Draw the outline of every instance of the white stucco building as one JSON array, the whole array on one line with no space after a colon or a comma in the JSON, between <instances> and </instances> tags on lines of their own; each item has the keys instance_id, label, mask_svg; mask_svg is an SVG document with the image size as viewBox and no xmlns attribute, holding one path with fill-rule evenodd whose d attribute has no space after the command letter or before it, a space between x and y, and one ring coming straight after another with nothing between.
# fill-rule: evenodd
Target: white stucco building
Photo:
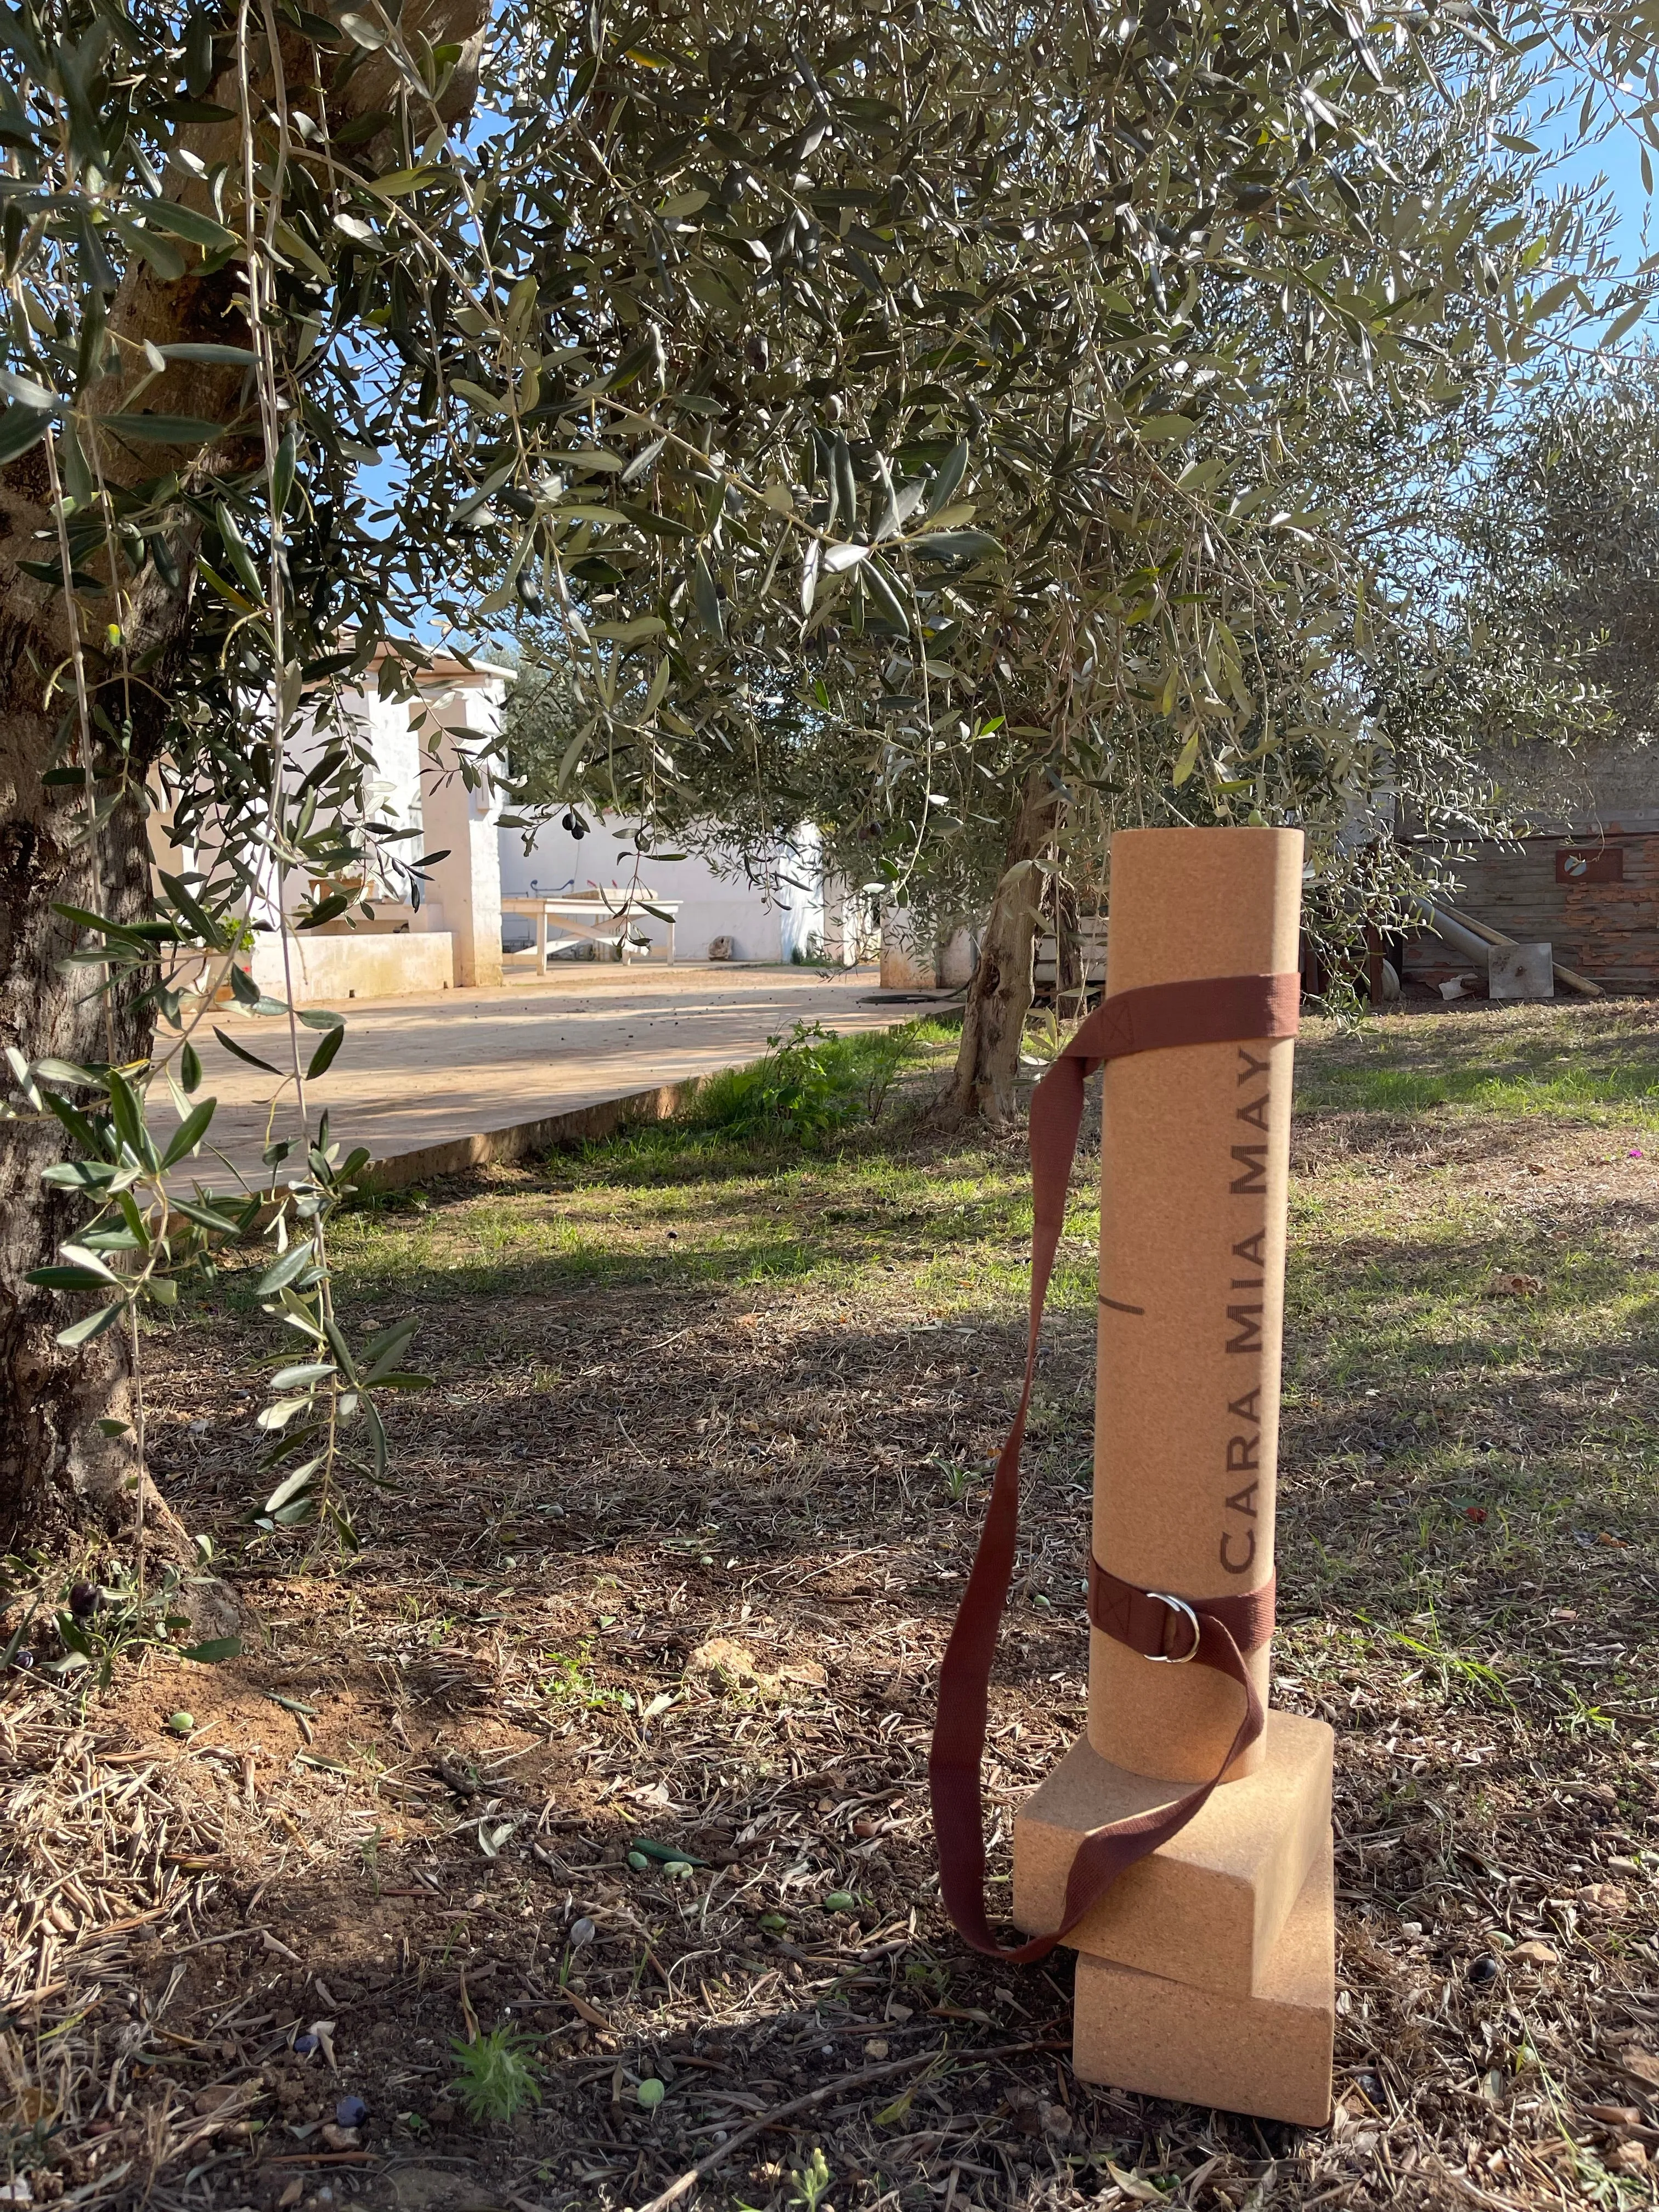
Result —
<instances>
[{"instance_id":1,"label":"white stucco building","mask_svg":"<svg viewBox=\"0 0 1659 2212\"><path fill-rule=\"evenodd\" d=\"M255 981L277 995L289 969L298 1000L422 994L450 988L485 988L502 982L499 851L501 799L487 773L463 774L462 759L497 735L512 672L435 655L421 680L417 702L383 699L371 682L340 701L373 763L364 783L364 819L385 829L381 868L362 886L368 912L351 911L312 930L277 933L275 896L253 909L258 935L252 967ZM284 899L290 921L332 886L290 873ZM430 868L417 905L397 863L443 853ZM297 734L291 745L295 768L301 771L321 739ZM356 893L356 879L337 888Z\"/></svg>"},{"instance_id":2,"label":"white stucco building","mask_svg":"<svg viewBox=\"0 0 1659 2212\"><path fill-rule=\"evenodd\" d=\"M588 818L588 833L579 838L556 817L540 825L526 848L526 833L504 830L500 836L501 891L509 896L580 895L595 889L617 894L636 885L659 902L676 903L676 959L708 960L711 946L722 947L718 956L739 961L817 961L825 957L832 929L838 959L840 910L831 887L828 908L817 831L805 827L755 883L735 856L680 854L662 837L655 841L668 857L635 852L635 822L619 817ZM526 945L533 941L533 923L521 915L508 915L506 924L508 945ZM661 922L647 915L637 921L638 933L653 940L653 957L662 948L666 933Z\"/></svg>"},{"instance_id":3,"label":"white stucco building","mask_svg":"<svg viewBox=\"0 0 1659 2212\"><path fill-rule=\"evenodd\" d=\"M556 816L530 832L501 826L501 795L480 760L500 734L512 671L435 654L420 680L417 700L381 698L374 670L339 702L368 763L363 783L364 821L377 830L367 872L337 882L292 871L284 886L281 928L275 890L253 901L252 978L266 993L300 1002L409 996L500 986L516 972L502 953L534 944L534 920L501 910L507 899L636 890L676 908L676 961L821 962L846 964L875 957L866 904L825 878L816 830L803 827L754 881L736 855L635 856L633 821L586 817L587 834L579 837ZM301 720L288 752L296 778L319 757L325 738ZM353 908L313 929L295 929L295 920L335 890L352 896ZM648 915L629 923L647 961L665 958L667 929ZM159 866L188 871L208 858L169 846L159 816L153 844ZM398 863L436 854L417 903Z\"/></svg>"}]
</instances>

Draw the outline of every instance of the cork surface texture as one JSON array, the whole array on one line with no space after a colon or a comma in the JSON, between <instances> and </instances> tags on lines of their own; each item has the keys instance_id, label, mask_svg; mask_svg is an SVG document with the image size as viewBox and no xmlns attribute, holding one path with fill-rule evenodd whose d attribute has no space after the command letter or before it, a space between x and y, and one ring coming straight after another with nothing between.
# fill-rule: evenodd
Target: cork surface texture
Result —
<instances>
[{"instance_id":1,"label":"cork surface texture","mask_svg":"<svg viewBox=\"0 0 1659 2212\"><path fill-rule=\"evenodd\" d=\"M1317 1856L1329 1848L1334 1732L1322 1721L1270 1711L1264 1741L1267 1756L1257 1772L1220 1787L1184 1830L1123 1875L1066 1940L1083 1953L1197 1986L1244 1996L1265 1987L1281 1935ZM1024 1932L1034 1934L1057 1925L1072 1859L1088 1829L1169 1803L1179 1788L1113 1767L1083 1739L1018 1808L1013 1831L1013 1919Z\"/></svg>"},{"instance_id":2,"label":"cork surface texture","mask_svg":"<svg viewBox=\"0 0 1659 2212\"><path fill-rule=\"evenodd\" d=\"M1331 2120L1334 1997L1334 1900L1331 1837L1328 1827L1255 1995L1200 1989L1085 1954L1078 1960L1074 1998L1073 2069L1085 2081L1171 2100L1308 2126L1323 2126Z\"/></svg>"},{"instance_id":3,"label":"cork surface texture","mask_svg":"<svg viewBox=\"0 0 1659 2212\"><path fill-rule=\"evenodd\" d=\"M1103 1565L1139 1587L1200 1599L1255 1589L1272 1576L1293 1041L1286 1040L1160 1049L1110 1063L1104 1079L1094 1547ZM1289 972L1297 967L1303 842L1298 831L1248 829L1123 832L1114 838L1108 992L1211 976ZM1238 1723L1238 1689L1219 1674L1198 1666L1148 1668L1143 1658L1096 1632L1091 1638L1090 1739L1103 1758L1144 1776L1196 1783L1214 1774ZM1271 1656L1265 1646L1249 1662L1265 1699ZM1244 1754L1244 1771L1261 1761L1260 1747Z\"/></svg>"}]
</instances>

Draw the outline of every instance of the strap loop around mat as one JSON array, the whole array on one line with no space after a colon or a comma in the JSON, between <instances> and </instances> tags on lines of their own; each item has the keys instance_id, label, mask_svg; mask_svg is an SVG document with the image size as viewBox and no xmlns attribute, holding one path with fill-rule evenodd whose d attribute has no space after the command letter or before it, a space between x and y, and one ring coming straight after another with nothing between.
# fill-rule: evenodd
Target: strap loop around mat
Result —
<instances>
[{"instance_id":1,"label":"strap loop around mat","mask_svg":"<svg viewBox=\"0 0 1659 2212\"><path fill-rule=\"evenodd\" d=\"M1042 1959L1091 1908L1119 1875L1187 1826L1236 1759L1261 1735L1266 1718L1244 1657L1272 1634L1273 1587L1218 1601L1138 1590L1091 1561L1091 1616L1103 1631L1152 1659L1203 1664L1239 1682L1245 1711L1216 1775L1169 1805L1093 1830L1080 1844L1069 1874L1062 1917L1056 1929L1010 1948L999 1944L988 1920L981 1777L991 1673L1018 1541L1020 1456L1034 1378L1041 1322L1060 1234L1089 1074L1104 1061L1155 1049L1290 1038L1297 1034L1301 978L1294 973L1215 978L1148 987L1109 997L1080 1024L1034 1091L1029 1119L1035 1217L1027 1355L1018 1410L997 1463L986 1520L942 1666L928 1775L943 1900L954 1926L975 1949L1015 1964Z\"/></svg>"}]
</instances>

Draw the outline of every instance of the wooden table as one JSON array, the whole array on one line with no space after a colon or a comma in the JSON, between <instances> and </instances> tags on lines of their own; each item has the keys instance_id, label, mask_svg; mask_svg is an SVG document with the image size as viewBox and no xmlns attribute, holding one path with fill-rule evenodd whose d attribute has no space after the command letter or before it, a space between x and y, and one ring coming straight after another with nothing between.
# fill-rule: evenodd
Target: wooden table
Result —
<instances>
[{"instance_id":1,"label":"wooden table","mask_svg":"<svg viewBox=\"0 0 1659 2212\"><path fill-rule=\"evenodd\" d=\"M635 917L647 915L666 922L666 963L675 962L675 922L680 902L659 901L647 890L549 896L506 896L501 900L501 911L534 917L537 927L538 973L547 974L549 953L581 944L614 945L617 958L628 957L628 923ZM564 933L555 938L550 935L550 921Z\"/></svg>"}]
</instances>

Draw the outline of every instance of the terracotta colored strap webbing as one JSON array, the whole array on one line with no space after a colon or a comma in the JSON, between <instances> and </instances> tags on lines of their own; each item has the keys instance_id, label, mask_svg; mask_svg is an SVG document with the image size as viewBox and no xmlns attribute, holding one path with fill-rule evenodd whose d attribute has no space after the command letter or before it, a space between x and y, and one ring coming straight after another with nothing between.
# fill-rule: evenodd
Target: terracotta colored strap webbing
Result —
<instances>
[{"instance_id":1,"label":"terracotta colored strap webbing","mask_svg":"<svg viewBox=\"0 0 1659 2212\"><path fill-rule=\"evenodd\" d=\"M1181 1664L1200 1660L1202 1635L1196 1635L1183 1606L1211 1618L1231 1636L1240 1651L1246 1654L1269 1642L1274 1628L1275 1578L1248 1593L1191 1601L1140 1589L1114 1576L1091 1556L1089 1561L1087 1611L1095 1627L1145 1656L1167 1663Z\"/></svg>"},{"instance_id":2,"label":"terracotta colored strap webbing","mask_svg":"<svg viewBox=\"0 0 1659 2212\"><path fill-rule=\"evenodd\" d=\"M955 1927L976 1950L1017 1963L1042 1958L1085 1915L1124 1869L1148 1855L1191 1820L1233 1761L1261 1734L1265 1716L1243 1656L1272 1633L1272 1587L1236 1599L1174 1601L1126 1585L1091 1560L1091 1616L1100 1628L1150 1657L1203 1664L1237 1680L1244 1693L1245 1713L1214 1778L1169 1805L1096 1829L1083 1839L1070 1871L1062 1917L1055 1930L1007 1949L998 1943L987 1918L981 1774L992 1664L1018 1547L1020 1456L1036 1368L1040 1324L1063 1224L1069 1178L1083 1114L1085 1078L1103 1061L1149 1050L1204 1043L1249 1042L1296 1035L1301 978L1290 974L1218 978L1150 987L1108 998L1079 1027L1034 1090L1029 1121L1035 1220L1027 1360L1017 1414L997 1463L986 1521L942 1668L928 1774L943 1899Z\"/></svg>"}]
</instances>

